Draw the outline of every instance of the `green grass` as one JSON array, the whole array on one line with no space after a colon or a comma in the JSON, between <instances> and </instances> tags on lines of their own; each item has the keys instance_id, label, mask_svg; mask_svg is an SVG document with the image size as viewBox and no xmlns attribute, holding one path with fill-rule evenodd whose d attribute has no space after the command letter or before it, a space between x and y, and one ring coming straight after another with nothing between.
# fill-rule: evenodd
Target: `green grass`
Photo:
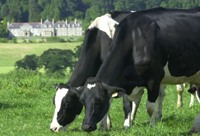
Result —
<instances>
[{"instance_id":1,"label":"green grass","mask_svg":"<svg viewBox=\"0 0 200 136\"><path fill-rule=\"evenodd\" d=\"M156 127L150 127L148 121L148 116L146 112L146 91L142 99L142 101L138 110L136 119L134 125L129 129L125 130L123 127L123 118L124 116L122 108L122 100L121 98L113 100L110 111L112 122L112 129L108 131L102 131L98 130L94 132L88 133L81 131L81 125L83 118L83 111L76 121L71 124L65 132L53 133L49 130L49 128L54 112L54 108L52 102L52 98L55 92L52 84L59 82L65 82L66 79L49 78L44 75L36 75L32 74L29 76L21 72L17 72L14 77L13 74L0 74L0 85L1 83L0 92L0 136L33 136L37 135L42 136L62 136L66 135L73 136L87 136L91 135L98 136L145 136L179 136L181 135L186 136L193 122L194 118L197 114L199 110L200 105L196 102L193 108L188 108L189 102L189 95L186 91L183 96L184 98L184 106L179 109L176 108L176 104L177 96L174 86L168 86L166 93L166 96L164 100L163 111L163 119L161 122L157 123Z\"/></svg>"},{"instance_id":2,"label":"green grass","mask_svg":"<svg viewBox=\"0 0 200 136\"><path fill-rule=\"evenodd\" d=\"M22 43L18 44L10 43L1 43L0 46L0 73L6 73L15 68L14 67L15 62L23 58L24 56L32 54L41 55L44 51L49 49L51 48L68 49L72 49L72 50L77 46L81 45L81 42L70 42L66 43Z\"/></svg>"}]
</instances>

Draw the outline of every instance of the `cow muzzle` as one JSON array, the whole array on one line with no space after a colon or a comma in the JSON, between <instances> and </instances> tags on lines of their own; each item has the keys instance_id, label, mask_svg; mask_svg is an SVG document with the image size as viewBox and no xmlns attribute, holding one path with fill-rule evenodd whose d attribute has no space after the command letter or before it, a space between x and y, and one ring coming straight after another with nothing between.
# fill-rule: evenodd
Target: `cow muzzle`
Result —
<instances>
[{"instance_id":1,"label":"cow muzzle","mask_svg":"<svg viewBox=\"0 0 200 136\"><path fill-rule=\"evenodd\" d=\"M58 124L51 123L50 128L51 131L54 132L59 132L60 130L64 130L66 129L62 126Z\"/></svg>"},{"instance_id":2,"label":"cow muzzle","mask_svg":"<svg viewBox=\"0 0 200 136\"><path fill-rule=\"evenodd\" d=\"M97 126L96 125L92 125L84 124L83 126L82 124L82 129L87 132L89 132L93 131L97 129Z\"/></svg>"}]
</instances>

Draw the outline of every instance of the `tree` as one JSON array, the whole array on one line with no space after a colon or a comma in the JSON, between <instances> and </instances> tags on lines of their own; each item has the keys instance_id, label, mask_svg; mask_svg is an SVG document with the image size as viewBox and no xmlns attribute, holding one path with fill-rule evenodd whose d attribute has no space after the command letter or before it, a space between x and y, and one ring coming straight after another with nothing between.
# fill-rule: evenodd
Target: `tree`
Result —
<instances>
[{"instance_id":1,"label":"tree","mask_svg":"<svg viewBox=\"0 0 200 136\"><path fill-rule=\"evenodd\" d=\"M15 65L16 68L21 68L31 70L36 70L38 66L38 62L39 58L34 54L32 55L26 55L23 59L16 62Z\"/></svg>"},{"instance_id":2,"label":"tree","mask_svg":"<svg viewBox=\"0 0 200 136\"><path fill-rule=\"evenodd\" d=\"M38 3L38 0L29 0L29 20L30 22L34 22L35 20L35 22L41 19L40 12L41 14L41 8Z\"/></svg>"},{"instance_id":3,"label":"tree","mask_svg":"<svg viewBox=\"0 0 200 136\"><path fill-rule=\"evenodd\" d=\"M72 70L74 63L74 53L70 50L53 49L50 49L44 52L43 53L40 57L39 63L40 67L44 67L44 69L45 69L47 73L57 73L55 72L62 74L60 75L64 75L64 73L66 69L66 68L70 68L70 70Z\"/></svg>"},{"instance_id":4,"label":"tree","mask_svg":"<svg viewBox=\"0 0 200 136\"><path fill-rule=\"evenodd\" d=\"M5 19L1 21L0 19L1 23L0 21L0 37L8 37L8 33L9 35L7 28L7 22L6 17Z\"/></svg>"}]
</instances>

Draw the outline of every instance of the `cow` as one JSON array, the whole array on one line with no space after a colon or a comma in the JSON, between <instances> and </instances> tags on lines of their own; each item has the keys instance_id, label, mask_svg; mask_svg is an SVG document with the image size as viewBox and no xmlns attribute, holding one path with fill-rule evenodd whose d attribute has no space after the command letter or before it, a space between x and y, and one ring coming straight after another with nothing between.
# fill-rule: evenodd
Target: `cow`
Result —
<instances>
[{"instance_id":1,"label":"cow","mask_svg":"<svg viewBox=\"0 0 200 136\"><path fill-rule=\"evenodd\" d=\"M62 129L67 127L70 123L74 121L77 116L81 113L82 109L82 104L79 100L77 95L73 92L74 88L78 91L81 85L83 86L87 78L91 76L95 76L107 53L111 46L111 42L115 31L115 27L121 20L133 12L120 12L116 11L109 14L106 14L100 17L97 17L91 24L86 31L82 49L81 54L78 61L76 66L67 84L61 84L57 85L56 90L57 90L55 95L53 98L55 109L53 119L50 125L50 129L54 132L57 132ZM110 121L106 115L101 125L102 129L106 129L110 128Z\"/></svg>"},{"instance_id":2,"label":"cow","mask_svg":"<svg viewBox=\"0 0 200 136\"><path fill-rule=\"evenodd\" d=\"M130 98L134 99L134 93L146 87L148 96L147 111L151 117L150 124L155 126L155 107L159 106L158 100L159 92L159 88L164 84L181 84L186 82L198 85L200 84L200 38L200 8L190 9L176 9L154 8L137 12L128 16L117 25L113 41L112 42L112 48L106 58L95 77L86 81L83 90L80 94L80 101L85 105L85 116L82 125L83 131L93 131L96 129L96 125L103 117L109 108L109 101L113 93L117 92L126 93ZM131 66L134 74L134 80L127 82L127 86L123 86L122 75L123 70ZM134 89L133 91L127 90L127 87Z\"/></svg>"},{"instance_id":3,"label":"cow","mask_svg":"<svg viewBox=\"0 0 200 136\"><path fill-rule=\"evenodd\" d=\"M190 99L189 107L192 107L194 104L195 98L195 96L197 100L200 104L200 96L199 98L200 89L197 85L193 84L190 84L190 88L188 90L189 93L191 94ZM186 86L185 82L184 84L180 84L176 85L176 87L178 95L177 104L177 108L183 107L181 106L183 105L182 94L183 93L185 86L186 88Z\"/></svg>"}]
</instances>

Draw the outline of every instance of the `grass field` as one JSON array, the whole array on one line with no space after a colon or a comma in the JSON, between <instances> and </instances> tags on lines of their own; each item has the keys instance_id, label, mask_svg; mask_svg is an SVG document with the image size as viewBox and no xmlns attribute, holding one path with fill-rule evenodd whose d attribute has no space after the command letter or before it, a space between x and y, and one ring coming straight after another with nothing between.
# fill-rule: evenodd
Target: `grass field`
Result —
<instances>
[{"instance_id":1,"label":"grass field","mask_svg":"<svg viewBox=\"0 0 200 136\"><path fill-rule=\"evenodd\" d=\"M111 106L110 111L112 122L112 129L108 131L102 131L98 130L94 132L88 133L81 131L81 125L84 114L84 110L74 123L72 123L65 132L53 133L49 130L49 127L53 116L54 110L52 102L52 98L55 92L53 84L60 82L66 82L69 77L59 79L52 77L46 77L46 75L34 73L28 74L23 72L9 72L7 73L0 74L0 136L89 136L93 135L94 136L187 136L195 117L199 111L200 105L196 102L193 108L188 108L190 95L185 91L183 98L184 104L182 108L178 109L176 107L177 94L176 91L175 86L168 86L166 90L166 94L163 105L163 120L157 123L156 127L150 127L148 122L149 118L146 112L146 91L143 97L140 106L138 110L136 119L132 127L126 130L123 127L123 121L122 98L114 99ZM16 60L21 59L24 55L33 53L40 54L45 50L49 48L63 48L68 47L72 49L77 45L81 45L78 43L68 44L64 43L58 44L30 44L26 45L22 44L11 45L1 44L0 47L1 52L0 64L0 68L3 66L1 70L7 67L9 68Z\"/></svg>"},{"instance_id":2,"label":"grass field","mask_svg":"<svg viewBox=\"0 0 200 136\"><path fill-rule=\"evenodd\" d=\"M34 54L39 55L40 55L46 50L54 48L65 49L74 49L76 46L81 45L81 42L72 42L68 43L20 43L16 44L12 43L1 43L0 46L0 73L6 73L15 68L14 67L15 62L21 59L26 55Z\"/></svg>"}]
</instances>

